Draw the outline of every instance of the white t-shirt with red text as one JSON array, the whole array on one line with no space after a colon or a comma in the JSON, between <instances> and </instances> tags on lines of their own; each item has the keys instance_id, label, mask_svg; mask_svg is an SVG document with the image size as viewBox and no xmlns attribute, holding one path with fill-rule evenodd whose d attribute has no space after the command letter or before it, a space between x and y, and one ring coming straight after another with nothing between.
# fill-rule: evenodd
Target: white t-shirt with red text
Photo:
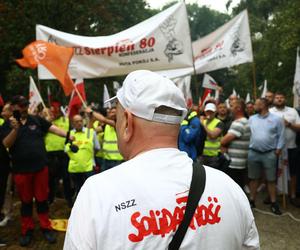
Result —
<instances>
[{"instance_id":1,"label":"white t-shirt with red text","mask_svg":"<svg viewBox=\"0 0 300 250\"><path fill-rule=\"evenodd\" d=\"M82 188L73 207L69 222L64 246L65 250L76 249L80 250L99 249L105 250L124 249L166 249L183 217L192 175L192 161L186 153L174 148L162 148L145 152L126 162L114 168L89 178ZM181 245L181 249L233 250L238 249L259 249L259 238L253 215L246 196L237 184L224 173L209 167L205 167L206 173L206 186L190 226Z\"/></svg>"}]
</instances>

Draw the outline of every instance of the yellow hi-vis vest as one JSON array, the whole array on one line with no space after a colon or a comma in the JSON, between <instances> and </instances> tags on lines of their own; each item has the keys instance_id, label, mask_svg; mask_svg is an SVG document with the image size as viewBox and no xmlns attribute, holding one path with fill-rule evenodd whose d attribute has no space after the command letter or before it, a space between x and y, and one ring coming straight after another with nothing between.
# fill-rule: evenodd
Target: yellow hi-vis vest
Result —
<instances>
[{"instance_id":1,"label":"yellow hi-vis vest","mask_svg":"<svg viewBox=\"0 0 300 250\"><path fill-rule=\"evenodd\" d=\"M70 144L69 142L66 146L66 151L70 159L69 161L68 170L71 173L79 173L88 172L93 170L94 162L94 144L93 142L94 130L92 129L85 128L84 132L77 132L73 130L70 133L71 136L74 136L75 140L74 139L73 144L78 146L79 148L78 152L74 153L70 150Z\"/></svg>"},{"instance_id":2,"label":"yellow hi-vis vest","mask_svg":"<svg viewBox=\"0 0 300 250\"><path fill-rule=\"evenodd\" d=\"M103 146L104 132L100 132L98 133L97 134L97 138L99 142L100 146L100 150L97 151L95 156L101 158L103 158L104 154L102 144ZM100 124L100 122L99 121L95 121L93 124L93 128L96 129Z\"/></svg>"},{"instance_id":3,"label":"yellow hi-vis vest","mask_svg":"<svg viewBox=\"0 0 300 250\"><path fill-rule=\"evenodd\" d=\"M220 144L221 138L221 136L215 139L211 139L207 136L204 147L203 154L205 156L218 156L218 155L220 151L221 143ZM207 125L208 130L213 131L216 127L219 124L220 120L216 118L215 118ZM204 120L204 124L206 127L207 121L207 120Z\"/></svg>"},{"instance_id":4,"label":"yellow hi-vis vest","mask_svg":"<svg viewBox=\"0 0 300 250\"><path fill-rule=\"evenodd\" d=\"M123 160L123 158L119 152L117 142L117 137L116 133L115 128L107 124L105 127L104 131L103 146L102 144L103 150L103 154L104 152L103 158L107 160Z\"/></svg>"},{"instance_id":5,"label":"yellow hi-vis vest","mask_svg":"<svg viewBox=\"0 0 300 250\"><path fill-rule=\"evenodd\" d=\"M5 121L3 118L0 118L0 126L2 126Z\"/></svg>"},{"instance_id":6,"label":"yellow hi-vis vest","mask_svg":"<svg viewBox=\"0 0 300 250\"><path fill-rule=\"evenodd\" d=\"M48 132L44 138L46 149L47 152L56 151L63 151L65 146L65 138L61 137L50 132ZM69 128L69 119L64 117L60 117L52 122L52 124L53 124L67 132Z\"/></svg>"}]
</instances>

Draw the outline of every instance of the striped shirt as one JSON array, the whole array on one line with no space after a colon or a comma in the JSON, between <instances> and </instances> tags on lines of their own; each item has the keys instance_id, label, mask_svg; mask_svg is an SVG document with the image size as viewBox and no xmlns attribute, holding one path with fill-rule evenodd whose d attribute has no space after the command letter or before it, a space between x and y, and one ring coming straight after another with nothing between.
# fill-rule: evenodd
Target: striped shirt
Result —
<instances>
[{"instance_id":1,"label":"striped shirt","mask_svg":"<svg viewBox=\"0 0 300 250\"><path fill-rule=\"evenodd\" d=\"M231 160L229 167L235 169L242 169L246 168L247 159L248 155L248 151L250 138L250 129L249 127L247 118L243 117L232 122L228 132L236 136L236 138L229 144L228 151L228 155L230 156Z\"/></svg>"}]
</instances>

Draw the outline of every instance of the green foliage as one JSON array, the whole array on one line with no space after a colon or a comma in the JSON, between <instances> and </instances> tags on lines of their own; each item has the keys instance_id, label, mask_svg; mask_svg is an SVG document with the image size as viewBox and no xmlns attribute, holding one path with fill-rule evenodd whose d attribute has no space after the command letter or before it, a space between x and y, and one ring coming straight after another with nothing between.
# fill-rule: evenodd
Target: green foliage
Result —
<instances>
[{"instance_id":1,"label":"green foliage","mask_svg":"<svg viewBox=\"0 0 300 250\"><path fill-rule=\"evenodd\" d=\"M69 33L90 36L110 35L121 31L155 14L160 10L151 10L144 0L113 0L101 1L97 0L75 1L67 0L63 1L51 0L44 1L32 0L1 0L0 5L0 90L5 98L19 93L27 95L28 91L28 76L33 75L46 101L46 86L50 86L52 92L56 97L68 101L64 98L60 86L54 81L44 81L38 82L35 70L22 69L16 65L15 59L21 57L21 51L26 45L35 40L35 25L40 24ZM253 48L256 68L256 78L258 86L262 84L264 79L268 79L268 86L272 91L281 90L291 97L295 65L296 47L300 45L300 0L243 0L234 8L231 16L212 10L205 6L200 7L196 4L187 4L187 10L189 18L191 35L193 41L208 34L213 31L243 10L248 8ZM210 73L217 81L224 85L225 95L229 95L234 87L243 98L247 92L251 92L253 88L253 71L252 64L244 64L230 69L218 70ZM103 84L106 83L112 95L112 82L116 80L121 82L124 77L105 78L86 80L86 88L89 101L99 102L102 97ZM193 76L192 83L193 95L196 100L201 93L201 87L202 75ZM178 1L173 1L162 8L164 9ZM261 33L261 39L256 35ZM229 0L227 6L231 4Z\"/></svg>"},{"instance_id":2,"label":"green foliage","mask_svg":"<svg viewBox=\"0 0 300 250\"><path fill-rule=\"evenodd\" d=\"M36 24L41 24L59 30L70 33L88 36L93 36L110 35L125 29L153 15L157 11L149 9L144 0L111 0L103 1L93 0L77 1L67 0L63 1L51 0L44 1L34 0L2 0L0 3L0 46L1 50L0 63L0 91L6 98L16 94L22 94L27 95L28 91L28 75L35 77L36 71L20 68L15 64L15 59L22 57L21 51L26 45L35 40L35 28ZM86 85L86 90L89 100L97 101L102 94L99 89L96 89L100 83L107 83L107 79L97 79L89 81ZM60 89L54 81L43 81L39 84L41 87L42 94L45 98L46 89L45 85L50 85L56 96L60 97L61 93L56 91ZM112 82L112 77L108 82Z\"/></svg>"}]
</instances>

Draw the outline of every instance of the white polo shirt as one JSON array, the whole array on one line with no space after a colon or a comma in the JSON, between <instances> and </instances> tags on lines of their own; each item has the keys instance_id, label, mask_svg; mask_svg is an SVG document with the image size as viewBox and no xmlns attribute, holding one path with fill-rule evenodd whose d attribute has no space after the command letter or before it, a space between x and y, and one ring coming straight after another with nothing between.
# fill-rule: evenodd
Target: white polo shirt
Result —
<instances>
[{"instance_id":1,"label":"white polo shirt","mask_svg":"<svg viewBox=\"0 0 300 250\"><path fill-rule=\"evenodd\" d=\"M284 109L281 110L276 108L277 107L272 107L269 111L274 114L288 121L289 123L294 124L300 124L300 119L297 110L293 108L285 106ZM286 127L285 129L285 133L286 145L288 149L292 149L297 147L296 142L296 132L290 128Z\"/></svg>"},{"instance_id":2,"label":"white polo shirt","mask_svg":"<svg viewBox=\"0 0 300 250\"><path fill-rule=\"evenodd\" d=\"M114 168L89 178L82 188L73 207L67 231L64 248L65 250L76 249L80 250L99 249L105 250L124 249L166 249L183 217L192 175L192 161L186 153L174 148L163 148L145 152L126 162ZM206 166L206 187L180 249L212 249L216 250L220 249L259 249L259 238L252 212L245 194L235 182L222 172Z\"/></svg>"}]
</instances>

